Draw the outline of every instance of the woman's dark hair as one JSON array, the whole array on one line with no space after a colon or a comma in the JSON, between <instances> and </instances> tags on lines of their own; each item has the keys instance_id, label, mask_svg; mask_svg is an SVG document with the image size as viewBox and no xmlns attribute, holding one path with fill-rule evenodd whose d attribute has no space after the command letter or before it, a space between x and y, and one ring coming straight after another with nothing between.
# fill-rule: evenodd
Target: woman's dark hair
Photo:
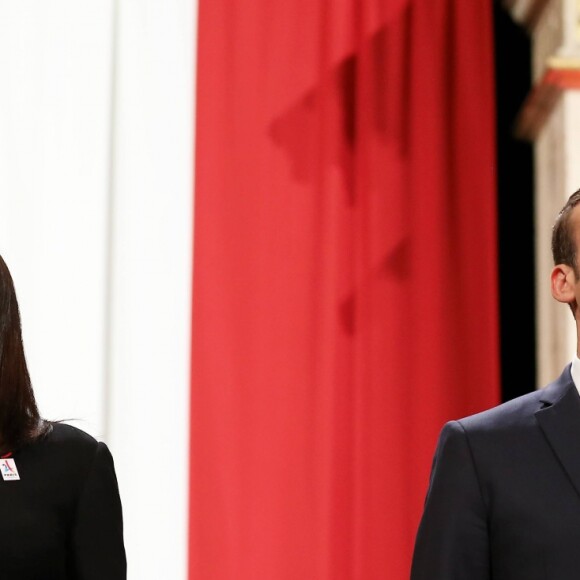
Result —
<instances>
[{"instance_id":1,"label":"woman's dark hair","mask_svg":"<svg viewBox=\"0 0 580 580\"><path fill-rule=\"evenodd\" d=\"M555 221L552 231L552 235L551 246L554 265L561 264L566 264L572 268L577 278L580 277L576 253L576 243L570 222L570 216L572 211L580 202L580 190L576 190L568 199L566 203L559 213Z\"/></svg>"},{"instance_id":2,"label":"woman's dark hair","mask_svg":"<svg viewBox=\"0 0 580 580\"><path fill-rule=\"evenodd\" d=\"M4 260L0 255L0 453L10 452L47 434L52 428L51 422L41 418L37 406L26 362L22 338L20 313L12 277Z\"/></svg>"}]
</instances>

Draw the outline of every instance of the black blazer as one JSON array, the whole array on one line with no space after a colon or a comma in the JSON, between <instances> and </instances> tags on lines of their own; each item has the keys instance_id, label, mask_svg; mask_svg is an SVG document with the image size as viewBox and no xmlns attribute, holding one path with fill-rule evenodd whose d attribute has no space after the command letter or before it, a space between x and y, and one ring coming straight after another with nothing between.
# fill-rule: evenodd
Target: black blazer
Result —
<instances>
[{"instance_id":1,"label":"black blazer","mask_svg":"<svg viewBox=\"0 0 580 580\"><path fill-rule=\"evenodd\" d=\"M0 578L23 580L126 580L126 560L123 539L122 510L113 460L108 447L80 429L66 424L54 423L52 432L41 440L15 450L12 455L20 480L0 478ZM0 472L10 470L3 463L0 459Z\"/></svg>"},{"instance_id":2,"label":"black blazer","mask_svg":"<svg viewBox=\"0 0 580 580\"><path fill-rule=\"evenodd\" d=\"M580 576L580 397L571 377L569 364L558 379L544 388L522 396L486 411L445 425L441 432L436 451L423 514L416 538L411 575L412 580L577 580Z\"/></svg>"}]
</instances>

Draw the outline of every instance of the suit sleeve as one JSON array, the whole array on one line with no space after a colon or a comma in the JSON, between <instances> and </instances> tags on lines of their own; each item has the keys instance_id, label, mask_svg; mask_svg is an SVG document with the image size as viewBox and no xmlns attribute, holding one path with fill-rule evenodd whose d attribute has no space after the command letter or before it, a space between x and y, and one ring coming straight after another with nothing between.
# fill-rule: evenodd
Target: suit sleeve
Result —
<instances>
[{"instance_id":1,"label":"suit sleeve","mask_svg":"<svg viewBox=\"0 0 580 580\"><path fill-rule=\"evenodd\" d=\"M123 529L122 508L116 475L112 456L106 444L100 441L97 446L96 453L79 498L71 539L73 580L126 580L126 558L123 537Z\"/></svg>"},{"instance_id":2,"label":"suit sleeve","mask_svg":"<svg viewBox=\"0 0 580 580\"><path fill-rule=\"evenodd\" d=\"M487 515L480 485L466 434L460 423L453 421L446 424L441 431L435 454L423 513L416 538L412 565L411 580L487 580L491 579Z\"/></svg>"}]
</instances>

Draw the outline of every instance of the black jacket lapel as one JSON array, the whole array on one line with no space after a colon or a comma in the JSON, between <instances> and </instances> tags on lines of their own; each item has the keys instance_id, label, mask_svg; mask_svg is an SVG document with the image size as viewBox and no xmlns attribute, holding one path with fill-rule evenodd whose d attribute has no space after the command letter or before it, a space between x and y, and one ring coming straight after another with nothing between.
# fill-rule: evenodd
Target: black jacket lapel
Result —
<instances>
[{"instance_id":1,"label":"black jacket lapel","mask_svg":"<svg viewBox=\"0 0 580 580\"><path fill-rule=\"evenodd\" d=\"M558 458L573 484L576 490L580 495L580 396L571 376L569 364L560 377L544 389L540 400L544 405L535 415L552 449Z\"/></svg>"}]
</instances>

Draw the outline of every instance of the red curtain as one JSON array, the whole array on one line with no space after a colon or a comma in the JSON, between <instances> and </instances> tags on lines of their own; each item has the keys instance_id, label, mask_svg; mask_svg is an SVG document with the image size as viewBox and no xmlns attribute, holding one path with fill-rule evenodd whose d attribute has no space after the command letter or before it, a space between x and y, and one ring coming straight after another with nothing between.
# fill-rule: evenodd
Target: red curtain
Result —
<instances>
[{"instance_id":1,"label":"red curtain","mask_svg":"<svg viewBox=\"0 0 580 580\"><path fill-rule=\"evenodd\" d=\"M422 507L437 435L444 422L499 403L492 0L200 0L198 69L191 423L190 579L195 580L407 580L413 543Z\"/></svg>"}]
</instances>

